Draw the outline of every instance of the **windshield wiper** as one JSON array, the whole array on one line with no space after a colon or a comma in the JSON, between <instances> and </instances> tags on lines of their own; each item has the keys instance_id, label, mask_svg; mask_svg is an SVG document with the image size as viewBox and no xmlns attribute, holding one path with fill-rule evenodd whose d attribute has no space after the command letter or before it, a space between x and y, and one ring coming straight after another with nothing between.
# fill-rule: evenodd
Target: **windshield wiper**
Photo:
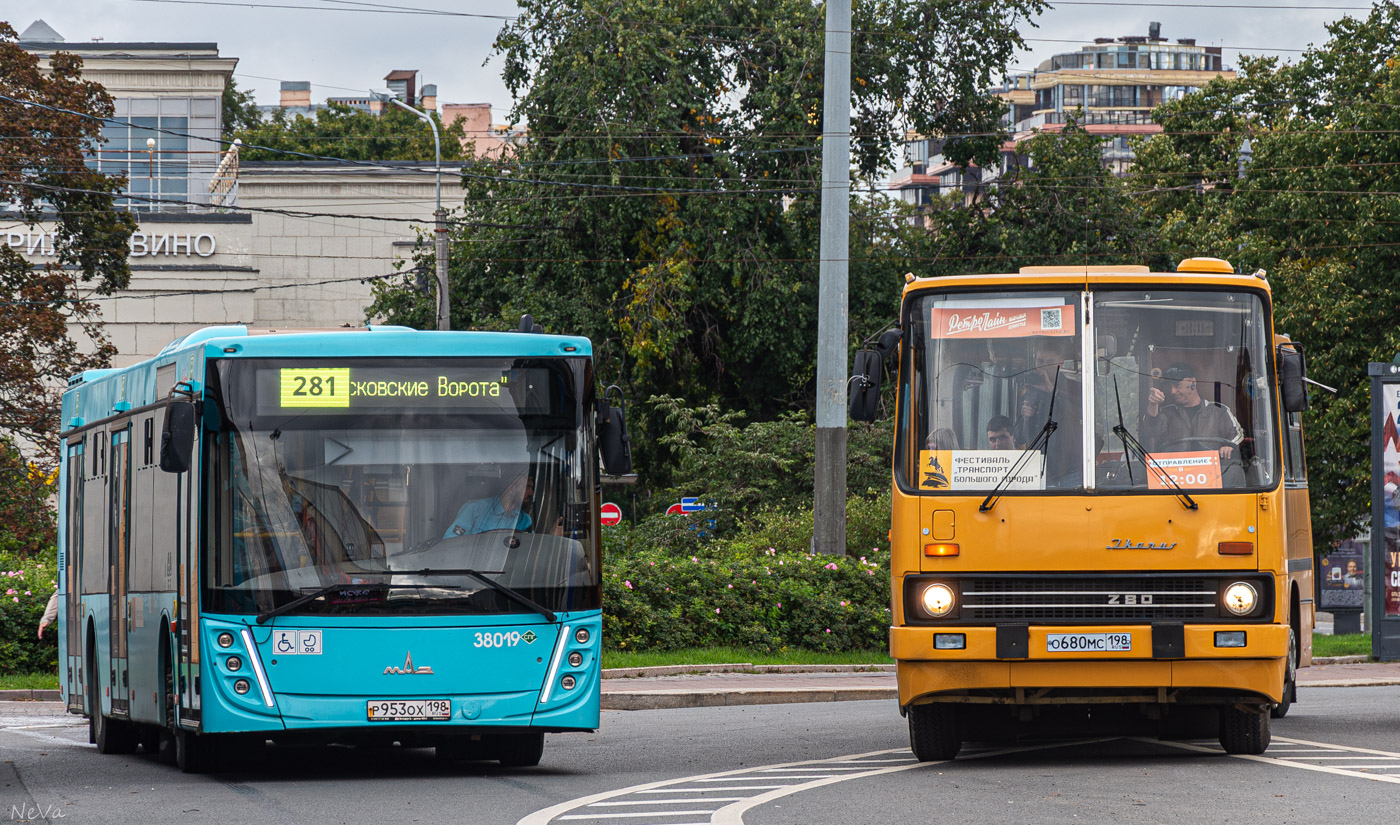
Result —
<instances>
[{"instance_id":1,"label":"windshield wiper","mask_svg":"<svg viewBox=\"0 0 1400 825\"><path fill-rule=\"evenodd\" d=\"M350 582L338 582L321 588L298 597L291 601L258 614L256 622L261 624L274 617L285 613L340 589L354 589L363 588L364 585Z\"/></svg>"},{"instance_id":2,"label":"windshield wiper","mask_svg":"<svg viewBox=\"0 0 1400 825\"><path fill-rule=\"evenodd\" d=\"M1155 471L1163 483L1171 489L1185 508L1192 510L1198 510L1198 504L1165 470L1126 427L1124 423L1118 385L1117 376L1114 376L1115 396L1117 404L1118 422L1111 431L1119 437L1127 453L1142 460L1147 468ZM1130 484L1136 486L1132 474L1131 459L1124 461L1128 469Z\"/></svg>"},{"instance_id":3,"label":"windshield wiper","mask_svg":"<svg viewBox=\"0 0 1400 825\"><path fill-rule=\"evenodd\" d=\"M424 568L410 571L394 571L394 575L467 575L483 583L494 590L541 615L549 622L554 623L558 621L556 614L552 611L510 587L489 578L484 574L476 570L465 568L441 569Z\"/></svg>"},{"instance_id":4,"label":"windshield wiper","mask_svg":"<svg viewBox=\"0 0 1400 825\"><path fill-rule=\"evenodd\" d=\"M979 506L979 512L986 512L992 509L999 499L1002 488L1013 479L1035 451L1047 447L1050 435L1057 429L1058 425L1053 416L1053 412L1061 367L1057 366L1047 411L1047 420L1030 444L1023 452L1019 460L1010 467ZM1042 474L1045 466L1042 465ZM1048 448L1046 454L1048 459Z\"/></svg>"}]
</instances>

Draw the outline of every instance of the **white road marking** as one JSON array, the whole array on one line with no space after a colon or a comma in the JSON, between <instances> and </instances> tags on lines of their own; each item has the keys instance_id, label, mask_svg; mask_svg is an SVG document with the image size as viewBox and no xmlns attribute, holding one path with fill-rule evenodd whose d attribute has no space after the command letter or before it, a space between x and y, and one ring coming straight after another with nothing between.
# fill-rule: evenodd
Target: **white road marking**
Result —
<instances>
[{"instance_id":1,"label":"white road marking","mask_svg":"<svg viewBox=\"0 0 1400 825\"><path fill-rule=\"evenodd\" d=\"M1356 757L1310 756L1306 751L1290 748L1285 750L1291 755L1285 756L1269 756L1269 750L1264 755L1230 754L1235 758L1275 765L1394 784L1400 784L1400 775L1371 773L1366 772L1359 766L1342 767L1314 763L1324 760L1331 761ZM1389 752L1281 737L1275 741L1293 745L1315 746L1313 753L1353 752L1370 755L1364 758L1374 760L1376 756L1400 759L1400 753ZM1153 742L1163 745L1194 751L1219 754L1222 750L1219 745L1212 747L1185 742L1161 741L1138 737L1138 741ZM1400 764L1385 767L1389 769L1400 769ZM1313 758L1314 762L1302 761Z\"/></svg>"},{"instance_id":2,"label":"white road marking","mask_svg":"<svg viewBox=\"0 0 1400 825\"><path fill-rule=\"evenodd\" d=\"M800 792L846 781L947 764L946 761L920 762L910 757L907 750L901 748L826 759L758 766L716 773L677 778L617 789L567 801L533 813L519 820L518 825L547 825L551 822L653 818L666 825L673 825L665 817L700 814L710 817L703 825L741 825L746 812L756 806ZM626 814L585 812L589 808L629 805L704 805L711 802L729 802L713 811L687 810L654 810ZM1071 746L1107 740L1093 739L980 751L966 757L962 761L1057 747ZM653 799L610 801L620 797L662 794L703 794L717 791L752 792L746 797L714 797L694 796L681 799ZM777 779L787 784L731 784L737 782ZM732 783L705 787L695 787L705 783ZM788 771L809 772L791 775Z\"/></svg>"},{"instance_id":3,"label":"white road marking","mask_svg":"<svg viewBox=\"0 0 1400 825\"><path fill-rule=\"evenodd\" d=\"M43 741L81 748L92 748L96 746L86 742L60 737L20 728L7 728L0 729L0 733L6 732Z\"/></svg>"},{"instance_id":4,"label":"white road marking","mask_svg":"<svg viewBox=\"0 0 1400 825\"><path fill-rule=\"evenodd\" d=\"M698 802L727 801L737 801L744 797L705 797L697 799L668 799L610 802L602 802L594 803L588 807L627 806L659 804L694 804Z\"/></svg>"}]
</instances>

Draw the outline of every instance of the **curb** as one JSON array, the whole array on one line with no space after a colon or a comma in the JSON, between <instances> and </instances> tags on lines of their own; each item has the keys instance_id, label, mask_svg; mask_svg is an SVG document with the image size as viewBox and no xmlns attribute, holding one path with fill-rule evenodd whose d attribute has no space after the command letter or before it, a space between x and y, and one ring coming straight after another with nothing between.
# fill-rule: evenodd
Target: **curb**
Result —
<instances>
[{"instance_id":1,"label":"curb","mask_svg":"<svg viewBox=\"0 0 1400 825\"><path fill-rule=\"evenodd\" d=\"M1361 664L1371 662L1371 657L1367 655L1345 655L1341 656L1313 657L1312 663L1316 665L1349 664Z\"/></svg>"},{"instance_id":2,"label":"curb","mask_svg":"<svg viewBox=\"0 0 1400 825\"><path fill-rule=\"evenodd\" d=\"M898 689L892 686L888 688L812 689L796 689L778 688L719 691L699 691L680 689L673 691L653 691L629 693L602 693L602 709L627 711L780 704L880 700L897 699Z\"/></svg>"},{"instance_id":3,"label":"curb","mask_svg":"<svg viewBox=\"0 0 1400 825\"><path fill-rule=\"evenodd\" d=\"M866 672L894 672L895 666L890 664L816 665L755 665L751 663L731 663L727 664L658 666L647 667L603 669L602 679L658 677L710 673L843 673Z\"/></svg>"},{"instance_id":4,"label":"curb","mask_svg":"<svg viewBox=\"0 0 1400 825\"><path fill-rule=\"evenodd\" d=\"M16 689L14 690L0 690L0 701L61 701L60 691L55 689Z\"/></svg>"},{"instance_id":5,"label":"curb","mask_svg":"<svg viewBox=\"0 0 1400 825\"><path fill-rule=\"evenodd\" d=\"M1348 687L1400 686L1400 678L1356 678L1352 679L1335 679L1312 681L1298 681L1298 689L1317 687L1343 688Z\"/></svg>"}]
</instances>

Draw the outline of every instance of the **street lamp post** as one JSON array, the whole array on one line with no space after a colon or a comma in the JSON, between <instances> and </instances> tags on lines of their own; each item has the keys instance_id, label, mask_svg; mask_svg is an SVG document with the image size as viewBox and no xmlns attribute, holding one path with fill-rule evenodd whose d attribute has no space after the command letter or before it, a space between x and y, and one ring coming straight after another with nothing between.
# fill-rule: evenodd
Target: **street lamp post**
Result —
<instances>
[{"instance_id":1,"label":"street lamp post","mask_svg":"<svg viewBox=\"0 0 1400 825\"><path fill-rule=\"evenodd\" d=\"M383 101L391 103L426 121L432 130L435 145L436 167L436 183L435 188L436 206L434 214L435 218L435 254L438 291L437 330L451 330L448 276L448 239L446 221L446 215L441 203L441 178L442 174L440 138L436 124L430 115L401 101L392 95L375 94Z\"/></svg>"}]
</instances>

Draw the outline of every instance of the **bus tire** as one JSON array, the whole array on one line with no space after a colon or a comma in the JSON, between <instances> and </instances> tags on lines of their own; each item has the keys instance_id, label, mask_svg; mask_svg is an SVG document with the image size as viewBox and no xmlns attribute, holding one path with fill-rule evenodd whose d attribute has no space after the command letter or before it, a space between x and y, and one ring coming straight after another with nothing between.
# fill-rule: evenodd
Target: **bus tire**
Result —
<instances>
[{"instance_id":1,"label":"bus tire","mask_svg":"<svg viewBox=\"0 0 1400 825\"><path fill-rule=\"evenodd\" d=\"M99 754L127 754L134 753L140 743L140 738L135 726L128 722L104 716L98 708L90 718L93 736Z\"/></svg>"},{"instance_id":2,"label":"bus tire","mask_svg":"<svg viewBox=\"0 0 1400 825\"><path fill-rule=\"evenodd\" d=\"M1270 714L1266 708L1261 706L1230 705L1221 709L1219 742L1228 754L1259 755L1264 753L1271 741L1270 726Z\"/></svg>"},{"instance_id":3,"label":"bus tire","mask_svg":"<svg viewBox=\"0 0 1400 825\"><path fill-rule=\"evenodd\" d=\"M538 765L542 758L544 746L544 733L509 734L500 736L495 744L494 752L501 765L508 767L529 767Z\"/></svg>"},{"instance_id":4,"label":"bus tire","mask_svg":"<svg viewBox=\"0 0 1400 825\"><path fill-rule=\"evenodd\" d=\"M1297 689L1296 676L1298 656L1298 642L1297 635L1294 630L1290 627L1285 677L1281 701L1272 707L1270 713L1271 717L1276 719L1285 717L1296 699Z\"/></svg>"},{"instance_id":5,"label":"bus tire","mask_svg":"<svg viewBox=\"0 0 1400 825\"><path fill-rule=\"evenodd\" d=\"M961 747L962 739L955 706L946 704L924 704L910 706L907 713L911 749L918 760L923 762L954 759Z\"/></svg>"},{"instance_id":6,"label":"bus tire","mask_svg":"<svg viewBox=\"0 0 1400 825\"><path fill-rule=\"evenodd\" d=\"M207 773L215 769L218 755L218 750L213 737L194 733L183 729L179 729L174 732L175 762L182 772L193 774Z\"/></svg>"}]
</instances>

